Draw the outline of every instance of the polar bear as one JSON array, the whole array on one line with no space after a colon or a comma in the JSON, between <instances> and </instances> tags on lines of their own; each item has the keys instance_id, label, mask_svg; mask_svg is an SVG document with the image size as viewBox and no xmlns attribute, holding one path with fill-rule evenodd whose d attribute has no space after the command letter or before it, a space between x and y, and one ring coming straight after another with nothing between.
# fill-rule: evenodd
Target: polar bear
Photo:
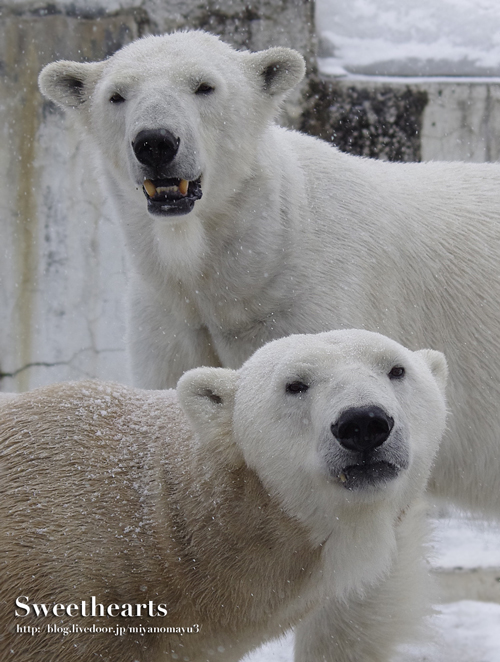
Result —
<instances>
[{"instance_id":1,"label":"polar bear","mask_svg":"<svg viewBox=\"0 0 500 662\"><path fill-rule=\"evenodd\" d=\"M131 268L129 341L136 384L145 388L171 388L186 370L202 365L238 368L262 344L285 335L355 327L381 332L412 348L431 346L446 352L452 377L448 394L453 413L431 480L432 491L469 508L500 516L500 340L500 283L498 266L500 241L500 167L496 164L427 163L419 164L387 163L344 154L323 141L275 126L273 121L283 97L304 75L304 62L296 51L279 47L256 53L238 52L209 34L197 31L143 38L123 48L105 62L81 63L62 61L48 65L40 75L41 92L77 117L102 166L104 184L123 222Z\"/></svg>"},{"instance_id":2,"label":"polar bear","mask_svg":"<svg viewBox=\"0 0 500 662\"><path fill-rule=\"evenodd\" d=\"M26 662L113 660L232 662L263 641L286 631L326 598L334 611L337 661L381 662L414 624L422 586L422 566L418 543L423 519L419 503L445 424L446 361L441 353L430 350L411 351L381 335L361 330L292 336L265 345L238 370L202 367L185 373L175 390L145 391L116 384L91 381L50 385L3 402L0 411L1 492L0 542L2 577L0 589L0 658ZM312 647L303 659L321 661L321 655Z\"/></svg>"}]
</instances>

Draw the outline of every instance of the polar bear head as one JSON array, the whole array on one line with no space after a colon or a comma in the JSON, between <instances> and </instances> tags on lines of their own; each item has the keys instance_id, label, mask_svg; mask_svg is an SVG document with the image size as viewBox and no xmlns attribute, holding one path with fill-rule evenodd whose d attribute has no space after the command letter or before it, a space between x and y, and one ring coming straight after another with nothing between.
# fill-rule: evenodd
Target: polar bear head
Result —
<instances>
[{"instance_id":1,"label":"polar bear head","mask_svg":"<svg viewBox=\"0 0 500 662\"><path fill-rule=\"evenodd\" d=\"M431 350L411 351L382 335L361 330L343 330L311 335L295 335L269 343L256 352L238 371L202 367L185 374L179 383L178 390L182 406L199 434L214 439L232 437L232 462L238 457L256 472L267 490L279 499L287 512L315 529L318 536L328 535L327 514L330 522L333 502L340 509L357 504L392 503L396 510L402 510L423 491L445 424L446 411L444 393L447 372L446 361L441 353Z\"/></svg>"},{"instance_id":2,"label":"polar bear head","mask_svg":"<svg viewBox=\"0 0 500 662\"><path fill-rule=\"evenodd\" d=\"M39 82L42 93L60 106L71 109L82 121L86 135L92 138L104 164L104 172L114 197L125 200L154 216L175 219L194 210L216 205L219 212L224 200L230 199L252 169L256 151L267 148L260 139L263 128L274 116L283 97L305 74L304 60L300 54L288 48L275 48L255 53L237 51L213 36L199 30L143 38L123 48L106 61L90 63L60 61L47 65L40 74Z\"/></svg>"}]
</instances>

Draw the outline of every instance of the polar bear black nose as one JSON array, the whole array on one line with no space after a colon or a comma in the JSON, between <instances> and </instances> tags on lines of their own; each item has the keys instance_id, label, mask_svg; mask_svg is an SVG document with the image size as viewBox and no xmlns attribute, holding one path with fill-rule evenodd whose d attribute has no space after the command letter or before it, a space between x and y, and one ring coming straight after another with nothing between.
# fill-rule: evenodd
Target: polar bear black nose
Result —
<instances>
[{"instance_id":1,"label":"polar bear black nose","mask_svg":"<svg viewBox=\"0 0 500 662\"><path fill-rule=\"evenodd\" d=\"M153 130L144 130L139 132L132 143L132 147L136 157L139 162L144 165L157 168L167 165L172 162L179 148L180 139L175 137L171 132L166 129L157 129Z\"/></svg>"},{"instance_id":2,"label":"polar bear black nose","mask_svg":"<svg viewBox=\"0 0 500 662\"><path fill-rule=\"evenodd\" d=\"M389 436L394 425L394 419L387 414L384 410L377 406L367 406L369 407L352 408L345 411L341 414L336 423L331 425L331 432L343 447L349 450L360 452L364 452L372 450L383 444Z\"/></svg>"}]
</instances>

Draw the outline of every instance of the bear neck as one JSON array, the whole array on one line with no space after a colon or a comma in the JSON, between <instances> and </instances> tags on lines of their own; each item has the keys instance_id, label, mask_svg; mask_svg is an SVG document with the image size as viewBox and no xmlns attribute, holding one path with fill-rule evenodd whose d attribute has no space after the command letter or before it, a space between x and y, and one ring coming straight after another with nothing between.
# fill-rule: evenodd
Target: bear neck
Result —
<instances>
[{"instance_id":1,"label":"bear neck","mask_svg":"<svg viewBox=\"0 0 500 662\"><path fill-rule=\"evenodd\" d=\"M169 604L169 613L190 622L202 622L208 631L238 631L279 633L294 625L310 607L307 597L309 584L314 594L315 577L320 570L322 549L311 544L307 530L299 523L286 515L278 502L265 491L257 475L245 466L234 468L215 466L200 455L195 461L187 455L189 459L183 467L166 468L166 481L169 486L167 508L171 528L168 543L178 566L182 569L184 591L178 595L176 604ZM177 473L177 479L172 480L170 472Z\"/></svg>"}]
</instances>

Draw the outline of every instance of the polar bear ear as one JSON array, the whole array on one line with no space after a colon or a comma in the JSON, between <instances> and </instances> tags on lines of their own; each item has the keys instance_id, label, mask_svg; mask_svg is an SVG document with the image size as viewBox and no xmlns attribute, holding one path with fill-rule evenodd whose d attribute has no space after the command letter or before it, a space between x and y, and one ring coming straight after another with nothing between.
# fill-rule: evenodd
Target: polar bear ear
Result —
<instances>
[{"instance_id":1,"label":"polar bear ear","mask_svg":"<svg viewBox=\"0 0 500 662\"><path fill-rule=\"evenodd\" d=\"M180 403L195 431L201 439L207 441L212 452L221 451L225 457L225 461L237 466L243 464L243 456L233 441L232 430L232 424L235 396L237 385L238 373L234 370L219 368L205 368L192 369L185 373L178 382L177 392Z\"/></svg>"},{"instance_id":2,"label":"polar bear ear","mask_svg":"<svg viewBox=\"0 0 500 662\"><path fill-rule=\"evenodd\" d=\"M88 63L79 63L71 61L59 61L47 65L40 73L38 81L40 90L44 96L62 107L76 108L88 101L92 90L101 74L104 62Z\"/></svg>"},{"instance_id":3,"label":"polar bear ear","mask_svg":"<svg viewBox=\"0 0 500 662\"><path fill-rule=\"evenodd\" d=\"M249 59L249 68L251 73L256 75L261 89L270 96L282 95L291 89L302 80L305 74L305 61L301 54L294 50L287 48L278 47L250 54Z\"/></svg>"},{"instance_id":4,"label":"polar bear ear","mask_svg":"<svg viewBox=\"0 0 500 662\"><path fill-rule=\"evenodd\" d=\"M447 362L443 353L435 350L423 349L415 353L419 354L423 358L429 367L439 386L444 393L448 376L448 369Z\"/></svg>"}]
</instances>

